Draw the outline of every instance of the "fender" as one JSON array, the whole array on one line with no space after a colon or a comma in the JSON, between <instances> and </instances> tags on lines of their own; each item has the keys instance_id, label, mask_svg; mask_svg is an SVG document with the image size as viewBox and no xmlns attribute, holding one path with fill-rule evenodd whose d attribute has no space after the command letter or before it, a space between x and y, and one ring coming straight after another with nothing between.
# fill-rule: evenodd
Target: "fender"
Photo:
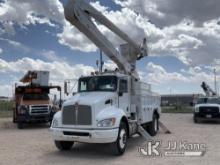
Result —
<instances>
[{"instance_id":1,"label":"fender","mask_svg":"<svg viewBox=\"0 0 220 165\"><path fill-rule=\"evenodd\" d=\"M114 106L110 106L112 107L108 107L104 109L97 115L96 120L97 122L102 120L112 118L116 118L116 122L114 127L119 127L121 120L123 117L127 117L126 116L125 112L121 109L118 108Z\"/></svg>"},{"instance_id":2,"label":"fender","mask_svg":"<svg viewBox=\"0 0 220 165\"><path fill-rule=\"evenodd\" d=\"M59 119L63 116L62 115L61 111L59 111L54 114L54 118Z\"/></svg>"},{"instance_id":3,"label":"fender","mask_svg":"<svg viewBox=\"0 0 220 165\"><path fill-rule=\"evenodd\" d=\"M62 111L59 111L54 114L51 127L53 127L53 121L56 120L58 121L58 126L61 126L62 124L62 119L61 121L62 117Z\"/></svg>"}]
</instances>

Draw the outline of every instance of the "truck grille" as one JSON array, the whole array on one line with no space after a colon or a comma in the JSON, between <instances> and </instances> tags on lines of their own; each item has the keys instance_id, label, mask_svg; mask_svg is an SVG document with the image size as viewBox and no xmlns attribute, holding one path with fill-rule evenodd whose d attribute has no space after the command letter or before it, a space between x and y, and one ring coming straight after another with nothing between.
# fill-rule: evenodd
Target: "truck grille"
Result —
<instances>
[{"instance_id":1,"label":"truck grille","mask_svg":"<svg viewBox=\"0 0 220 165\"><path fill-rule=\"evenodd\" d=\"M31 115L45 115L50 113L50 109L48 105L31 105L30 108L30 112L29 110L30 114Z\"/></svg>"},{"instance_id":2,"label":"truck grille","mask_svg":"<svg viewBox=\"0 0 220 165\"><path fill-rule=\"evenodd\" d=\"M92 115L91 108L90 106L82 105L77 105L77 108L76 105L70 105L68 106L64 106L63 109L62 121L64 125L90 125L92 124L91 119L92 121Z\"/></svg>"},{"instance_id":3,"label":"truck grille","mask_svg":"<svg viewBox=\"0 0 220 165\"><path fill-rule=\"evenodd\" d=\"M217 107L200 107L199 110L200 113L207 114L214 114L219 113L219 108Z\"/></svg>"}]
</instances>

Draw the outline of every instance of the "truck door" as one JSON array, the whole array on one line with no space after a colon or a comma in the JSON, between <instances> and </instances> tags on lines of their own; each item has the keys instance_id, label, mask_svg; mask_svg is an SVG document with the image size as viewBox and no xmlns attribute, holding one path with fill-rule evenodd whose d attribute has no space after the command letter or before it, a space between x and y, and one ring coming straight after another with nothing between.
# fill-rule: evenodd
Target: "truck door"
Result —
<instances>
[{"instance_id":1,"label":"truck door","mask_svg":"<svg viewBox=\"0 0 220 165\"><path fill-rule=\"evenodd\" d=\"M119 85L118 100L118 104L119 108L124 110L124 111L128 116L130 113L130 97L128 87L128 83L127 79L120 79L119 81Z\"/></svg>"}]
</instances>

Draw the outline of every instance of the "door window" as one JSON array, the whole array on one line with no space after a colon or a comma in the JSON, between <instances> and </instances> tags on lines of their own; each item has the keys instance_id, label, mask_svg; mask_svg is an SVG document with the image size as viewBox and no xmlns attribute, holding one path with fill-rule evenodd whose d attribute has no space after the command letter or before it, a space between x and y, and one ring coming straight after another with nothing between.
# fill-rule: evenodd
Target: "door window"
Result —
<instances>
[{"instance_id":1,"label":"door window","mask_svg":"<svg viewBox=\"0 0 220 165\"><path fill-rule=\"evenodd\" d=\"M128 87L127 80L120 80L119 91L120 92L127 93L128 91Z\"/></svg>"}]
</instances>

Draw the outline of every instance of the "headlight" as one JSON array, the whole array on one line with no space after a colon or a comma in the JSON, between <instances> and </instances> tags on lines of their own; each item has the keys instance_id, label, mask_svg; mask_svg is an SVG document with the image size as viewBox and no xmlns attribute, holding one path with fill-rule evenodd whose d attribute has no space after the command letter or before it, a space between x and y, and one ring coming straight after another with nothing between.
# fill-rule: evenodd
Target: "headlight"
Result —
<instances>
[{"instance_id":1,"label":"headlight","mask_svg":"<svg viewBox=\"0 0 220 165\"><path fill-rule=\"evenodd\" d=\"M21 105L19 108L19 113L21 114L25 114L29 109L29 105Z\"/></svg>"},{"instance_id":2,"label":"headlight","mask_svg":"<svg viewBox=\"0 0 220 165\"><path fill-rule=\"evenodd\" d=\"M200 112L199 111L199 107L196 107L195 110L196 113Z\"/></svg>"},{"instance_id":3,"label":"headlight","mask_svg":"<svg viewBox=\"0 0 220 165\"><path fill-rule=\"evenodd\" d=\"M100 127L109 127L114 126L116 119L114 118L108 118L110 119L105 119L98 122L97 126Z\"/></svg>"},{"instance_id":4,"label":"headlight","mask_svg":"<svg viewBox=\"0 0 220 165\"><path fill-rule=\"evenodd\" d=\"M59 124L57 119L54 118L52 122L52 127L58 127Z\"/></svg>"}]
</instances>

